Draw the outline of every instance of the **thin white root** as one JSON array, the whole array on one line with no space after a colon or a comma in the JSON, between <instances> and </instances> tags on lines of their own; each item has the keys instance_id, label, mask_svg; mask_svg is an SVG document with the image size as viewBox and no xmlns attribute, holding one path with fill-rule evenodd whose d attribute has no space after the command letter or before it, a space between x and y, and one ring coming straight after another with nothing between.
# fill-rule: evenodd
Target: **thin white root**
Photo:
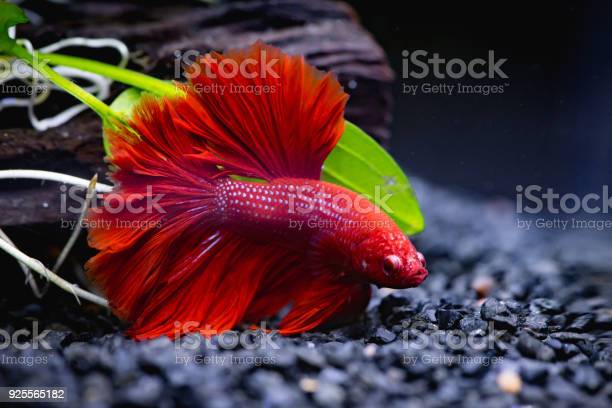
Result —
<instances>
[{"instance_id":1,"label":"thin white root","mask_svg":"<svg viewBox=\"0 0 612 408\"><path fill-rule=\"evenodd\" d=\"M30 102L27 106L28 110L28 116L33 127L37 130L42 131L62 125L80 113L88 109L86 105L79 103L68 108L54 116L42 119L38 118L35 112L35 106L45 101L51 93L51 90L63 90L43 79L38 78L34 76L32 82L32 88L40 92L32 92ZM88 92L96 94L97 99L105 100L110 94L110 82L97 74L93 74L67 67L55 67L54 70L64 77L84 79L92 83L92 86L84 87Z\"/></svg>"},{"instance_id":2,"label":"thin white root","mask_svg":"<svg viewBox=\"0 0 612 408\"><path fill-rule=\"evenodd\" d=\"M109 307L107 300L101 297L86 291L76 285L69 282L60 277L49 270L39 261L30 257L3 239L0 239L0 248L32 270L38 273L42 276L47 277L50 281L66 291L74 294L77 298L81 298L107 308Z\"/></svg>"},{"instance_id":3,"label":"thin white root","mask_svg":"<svg viewBox=\"0 0 612 408\"><path fill-rule=\"evenodd\" d=\"M94 196L94 192L97 181L97 173L91 180L88 186L87 190L86 197L81 213L79 217L78 222L71 235L69 239L58 257L52 270L53 273L57 273L77 239L82 228L82 222Z\"/></svg>"},{"instance_id":4,"label":"thin white root","mask_svg":"<svg viewBox=\"0 0 612 408\"><path fill-rule=\"evenodd\" d=\"M38 170L14 169L16 170L0 170L0 179L33 179L53 181L68 184L75 185L87 188L90 184L90 180L79 178L61 173ZM96 191L101 192L108 192L112 191L112 186L107 184L97 183L95 187Z\"/></svg>"},{"instance_id":5,"label":"thin white root","mask_svg":"<svg viewBox=\"0 0 612 408\"><path fill-rule=\"evenodd\" d=\"M87 109L86 105L79 103L68 108L52 117L39 119L34 111L34 107L44 102L49 96L52 90L63 90L52 84L48 80L41 78L39 74L24 62L17 60L18 69L12 70L22 75L8 75L0 79L0 83L17 80L23 82L29 89L30 96L21 98L0 98L0 111L5 107L27 107L31 124L36 130L43 131L64 124L81 112ZM40 53L52 53L67 47L111 48L116 50L120 55L120 62L116 65L122 68L127 66L130 57L128 47L119 40L110 38L92 39L75 37L62 40L39 49ZM55 70L62 75L70 79L85 79L92 83L85 89L99 99L104 100L110 95L110 87L113 81L101 75L95 74L69 67L55 66ZM18 39L17 42L23 46L31 53L35 50L28 39ZM30 12L29 16L31 20L37 16ZM9 33L15 34L14 30L9 29Z\"/></svg>"}]
</instances>

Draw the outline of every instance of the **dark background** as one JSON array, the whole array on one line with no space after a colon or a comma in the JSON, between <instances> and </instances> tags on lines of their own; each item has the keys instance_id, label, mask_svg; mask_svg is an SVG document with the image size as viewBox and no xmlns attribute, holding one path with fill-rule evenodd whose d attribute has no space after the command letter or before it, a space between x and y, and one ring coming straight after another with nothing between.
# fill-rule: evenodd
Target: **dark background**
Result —
<instances>
[{"instance_id":1,"label":"dark background","mask_svg":"<svg viewBox=\"0 0 612 408\"><path fill-rule=\"evenodd\" d=\"M363 24L383 47L397 76L393 87L395 103L391 151L409 175L416 175L439 184L486 196L501 196L514 199L516 185L535 184L552 188L558 193L598 193L611 178L610 154L612 150L612 4L608 2L569 2L507 3L503 6L436 3L391 1L349 0ZM402 50L425 50L431 55L436 52L444 59L458 58L468 61L474 58L486 58L488 50L494 50L496 58L508 58L502 68L509 78L504 80L476 80L472 84L509 84L502 95L408 95L402 93L402 82L419 85L425 82L455 84L458 80L451 79L439 80L431 75L423 80L401 78ZM9 127L25 115L24 109L0 118L2 127ZM36 10L58 6L52 2L39 2Z\"/></svg>"},{"instance_id":2,"label":"dark background","mask_svg":"<svg viewBox=\"0 0 612 408\"><path fill-rule=\"evenodd\" d=\"M602 184L609 184L611 174L610 155L612 147L612 7L609 2L581 2L511 3L507 6L452 6L442 3L374 1L351 1L365 26L384 48L397 75L392 152L409 174L421 176L433 181L484 195L514 197L516 185L538 184L561 193L601 192ZM419 49L439 53L441 58L486 59L488 50L494 50L496 58L508 58L502 68L510 78L506 80L479 80L481 84L509 83L502 95L402 95L401 51ZM440 81L431 75L423 80L410 79L411 84ZM452 84L458 80L448 79L444 82Z\"/></svg>"}]
</instances>

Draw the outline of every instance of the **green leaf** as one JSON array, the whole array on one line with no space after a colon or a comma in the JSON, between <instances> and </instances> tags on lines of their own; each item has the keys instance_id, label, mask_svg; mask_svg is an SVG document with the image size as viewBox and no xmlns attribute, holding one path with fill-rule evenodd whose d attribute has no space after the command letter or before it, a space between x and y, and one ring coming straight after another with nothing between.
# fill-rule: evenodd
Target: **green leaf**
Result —
<instances>
[{"instance_id":1,"label":"green leaf","mask_svg":"<svg viewBox=\"0 0 612 408\"><path fill-rule=\"evenodd\" d=\"M390 215L404 232L411 235L421 232L425 226L424 219L419 207L417 199L408 179L397 163L377 142L355 125L345 120L345 130L339 142L326 160L323 167L323 180L337 184L364 195L371 199ZM389 198L385 202L384 197L388 194Z\"/></svg>"},{"instance_id":2,"label":"green leaf","mask_svg":"<svg viewBox=\"0 0 612 408\"><path fill-rule=\"evenodd\" d=\"M124 114L126 118L129 118L133 109L142 96L146 92L136 88L128 88L117 96L117 98L111 103L109 107L114 111L120 114ZM103 142L104 150L107 156L111 157L110 151L110 147L106 136L104 133L103 138Z\"/></svg>"},{"instance_id":3,"label":"green leaf","mask_svg":"<svg viewBox=\"0 0 612 408\"><path fill-rule=\"evenodd\" d=\"M129 117L131 114L132 110L140 99L144 91L140 90L136 88L128 88L120 94L117 97L109 106L115 111L123 114Z\"/></svg>"},{"instance_id":4,"label":"green leaf","mask_svg":"<svg viewBox=\"0 0 612 408\"><path fill-rule=\"evenodd\" d=\"M347 188L370 198L389 214L404 232L411 235L421 232L425 226L423 216L421 212L414 192L407 177L391 156L373 139L355 125L345 120L345 130L339 142L324 163L322 179ZM120 94L109 107L129 117L132 109L146 91L130 88ZM109 154L107 143L104 138L105 151ZM385 200L387 194L389 198Z\"/></svg>"},{"instance_id":5,"label":"green leaf","mask_svg":"<svg viewBox=\"0 0 612 408\"><path fill-rule=\"evenodd\" d=\"M4 1L0 1L0 52L9 52L15 43L15 40L9 37L8 32L9 28L22 23L27 23L28 19L22 9L15 5Z\"/></svg>"}]
</instances>

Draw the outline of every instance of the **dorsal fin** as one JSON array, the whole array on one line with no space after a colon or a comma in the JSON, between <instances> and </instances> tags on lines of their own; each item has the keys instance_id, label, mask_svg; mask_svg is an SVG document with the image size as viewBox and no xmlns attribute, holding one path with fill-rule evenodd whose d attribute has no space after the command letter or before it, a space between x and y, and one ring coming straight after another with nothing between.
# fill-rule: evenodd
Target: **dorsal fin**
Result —
<instances>
[{"instance_id":1,"label":"dorsal fin","mask_svg":"<svg viewBox=\"0 0 612 408\"><path fill-rule=\"evenodd\" d=\"M201 151L212 160L217 159L224 168L244 169L244 174L269 180L282 177L319 178L323 162L339 140L344 128L343 113L348 96L331 74L324 74L306 63L303 57L284 54L276 48L257 42L245 51L231 51L223 55L216 53L207 54L185 70L191 82L185 89L189 95L176 105L176 125L204 142L205 148Z\"/></svg>"}]
</instances>

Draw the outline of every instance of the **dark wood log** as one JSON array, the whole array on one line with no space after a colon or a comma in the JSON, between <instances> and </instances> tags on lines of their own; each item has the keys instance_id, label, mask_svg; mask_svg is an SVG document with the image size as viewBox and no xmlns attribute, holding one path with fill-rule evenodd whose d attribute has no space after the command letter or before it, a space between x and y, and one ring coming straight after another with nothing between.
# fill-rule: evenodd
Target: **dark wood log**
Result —
<instances>
[{"instance_id":1,"label":"dark wood log","mask_svg":"<svg viewBox=\"0 0 612 408\"><path fill-rule=\"evenodd\" d=\"M40 26L28 25L20 29L19 36L31 39L37 47L72 36L119 38L127 44L132 54L130 67L164 78L174 78L175 52L191 50L206 51L245 47L259 39L277 46L290 53L304 55L309 62L322 69L333 71L351 96L345 115L384 144L389 138L389 127L392 103L391 88L394 77L383 50L360 25L352 9L344 3L318 0L279 0L194 6L194 2L177 1L172 7L154 2L105 2L83 1L65 4L46 4L44 8L35 2L29 7L43 18ZM81 114L65 125L43 132L31 130L24 114L12 110L0 111L0 124L9 123L13 127L0 131L0 169L25 168L58 171L88 178L97 172L103 182L106 168L103 158L100 123L92 113ZM41 222L55 222L60 220L58 186L47 184L41 191L40 183L3 181L0 185L0 225L20 225ZM118 84L113 86L113 95L117 95L124 87Z\"/></svg>"}]
</instances>

